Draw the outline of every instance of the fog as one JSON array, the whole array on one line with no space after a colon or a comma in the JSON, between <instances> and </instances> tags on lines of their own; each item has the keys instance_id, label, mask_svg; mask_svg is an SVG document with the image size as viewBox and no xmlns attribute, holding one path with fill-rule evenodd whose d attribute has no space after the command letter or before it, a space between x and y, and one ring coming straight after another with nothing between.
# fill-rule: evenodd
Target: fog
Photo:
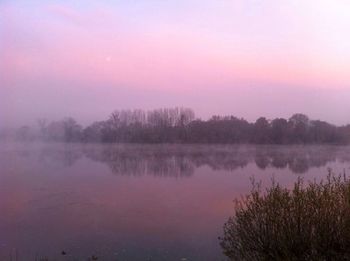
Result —
<instances>
[{"instance_id":1,"label":"fog","mask_svg":"<svg viewBox=\"0 0 350 261\"><path fill-rule=\"evenodd\" d=\"M24 83L15 87L0 87L0 121L1 127L18 127L26 124L30 125L36 123L37 118L45 118L52 120L58 120L70 116L77 119L81 124L86 125L94 121L107 119L115 109L132 109L136 108L149 109L164 107L184 106L193 108L199 118L206 119L213 115L232 115L244 118L252 122L262 115L270 119L278 117L289 118L294 112L302 112L311 118L325 120L334 124L341 125L349 123L348 113L350 109L350 92L346 90L340 90L336 91L328 89L306 89L291 87L266 87L262 88L257 86L234 87L231 89L209 88L205 91L201 92L194 89L183 91L146 90L134 88L103 86L88 86L77 88L74 83L48 83L44 86Z\"/></svg>"},{"instance_id":2,"label":"fog","mask_svg":"<svg viewBox=\"0 0 350 261\"><path fill-rule=\"evenodd\" d=\"M44 3L36 0L20 1L0 1L0 127L14 127L35 122L38 117L56 120L70 116L85 125L94 121L107 118L114 109L148 109L179 106L192 107L198 117L206 119L215 114L238 116L253 121L262 115L270 119L278 117L288 118L294 113L303 113L314 119L319 119L340 125L350 122L347 113L350 109L350 83L348 71L350 58L348 29L350 24L346 3L323 1L314 4L298 1L291 3L279 3L256 1L169 1L163 2L133 1L111 3L107 1L88 1L73 3L50 0Z\"/></svg>"},{"instance_id":3,"label":"fog","mask_svg":"<svg viewBox=\"0 0 350 261\"><path fill-rule=\"evenodd\" d=\"M349 221L343 213L349 213L348 194L350 162L350 33L350 1L314 0L279 1L275 0L74 0L0 0L0 260L137 260L223 260L227 254L221 239L226 236L225 222L240 216L251 222L240 222L262 228L262 237L253 231L252 250L256 249L256 235L265 252L266 247L291 254L306 242L314 249L325 252L324 259L332 259L333 254L348 254ZM251 191L262 214L240 201L252 214L253 220L232 203ZM300 180L326 181L305 194L311 203L301 206L300 202L307 202L299 189ZM273 204L261 204L254 189L268 188L272 186ZM285 218L275 218L276 213L284 213L290 223L284 224ZM320 245L310 239L316 230ZM308 250L304 257L312 258L315 251ZM333 234L330 241L322 248L324 239ZM287 195L296 183L292 199ZM271 237L276 229L282 237ZM344 183L334 175L344 175ZM275 184L280 184L283 190L275 190ZM331 213L330 217L313 213ZM273 207L283 204L282 211ZM281 224L270 226L270 220Z\"/></svg>"}]
</instances>

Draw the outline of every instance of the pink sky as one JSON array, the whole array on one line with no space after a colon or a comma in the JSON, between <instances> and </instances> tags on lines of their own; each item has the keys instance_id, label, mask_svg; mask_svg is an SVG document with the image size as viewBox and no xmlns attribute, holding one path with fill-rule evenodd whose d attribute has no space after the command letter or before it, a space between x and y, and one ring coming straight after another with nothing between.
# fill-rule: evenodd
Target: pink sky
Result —
<instances>
[{"instance_id":1,"label":"pink sky","mask_svg":"<svg viewBox=\"0 0 350 261\"><path fill-rule=\"evenodd\" d=\"M295 112L307 113L311 118L320 118L338 124L350 122L347 113L350 109L350 47L350 3L344 0L292 1L255 0L185 1L117 1L113 3L106 1L58 1L19 0L0 2L0 120L6 124L32 121L39 117L58 118L71 115L85 123L104 118L114 109L183 106L192 107L200 117L206 118L212 114L231 114L253 120L262 115L269 117L288 117Z\"/></svg>"}]
</instances>

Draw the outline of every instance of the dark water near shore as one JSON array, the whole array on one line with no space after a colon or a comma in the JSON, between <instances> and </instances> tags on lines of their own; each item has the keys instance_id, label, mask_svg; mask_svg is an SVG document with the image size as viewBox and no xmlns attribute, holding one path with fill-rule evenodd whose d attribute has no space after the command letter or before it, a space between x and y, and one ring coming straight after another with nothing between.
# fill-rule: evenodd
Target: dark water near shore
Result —
<instances>
[{"instance_id":1,"label":"dark water near shore","mask_svg":"<svg viewBox=\"0 0 350 261\"><path fill-rule=\"evenodd\" d=\"M306 180L318 179L326 176L330 167L335 173L350 173L350 148L339 146L260 146L152 145L101 145L57 144L1 144L0 151L0 260L9 260L11 253L18 252L18 260L34 260L37 255L50 257L56 260L71 260L71 255L81 261L94 254L101 260L224 260L217 237L221 235L223 224L233 212L233 199L249 192L251 188L251 177L262 181L264 186L268 186L273 178L285 186L291 186L296 179L301 176ZM59 255L63 249L68 255L64 259Z\"/></svg>"}]
</instances>

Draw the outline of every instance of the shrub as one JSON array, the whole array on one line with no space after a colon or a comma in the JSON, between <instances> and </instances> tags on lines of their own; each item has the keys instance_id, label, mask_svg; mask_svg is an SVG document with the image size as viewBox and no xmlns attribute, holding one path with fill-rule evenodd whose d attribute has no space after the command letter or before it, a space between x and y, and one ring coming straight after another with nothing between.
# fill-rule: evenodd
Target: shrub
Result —
<instances>
[{"instance_id":1,"label":"shrub","mask_svg":"<svg viewBox=\"0 0 350 261\"><path fill-rule=\"evenodd\" d=\"M335 176L330 172L325 181L318 182L314 181L305 185L300 177L292 189L283 188L273 181L271 187L262 192L260 184L253 183L253 188L250 194L235 202L235 215L230 218L224 226L224 237L219 238L224 254L232 260L350 260L350 180L344 175Z\"/></svg>"}]
</instances>

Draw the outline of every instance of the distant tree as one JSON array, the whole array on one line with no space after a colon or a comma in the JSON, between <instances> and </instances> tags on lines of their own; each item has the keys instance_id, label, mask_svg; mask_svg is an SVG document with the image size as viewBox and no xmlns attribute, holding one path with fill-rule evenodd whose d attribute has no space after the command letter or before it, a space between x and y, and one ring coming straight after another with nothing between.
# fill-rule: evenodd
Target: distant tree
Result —
<instances>
[{"instance_id":1,"label":"distant tree","mask_svg":"<svg viewBox=\"0 0 350 261\"><path fill-rule=\"evenodd\" d=\"M64 125L62 121L54 121L50 123L49 123L47 127L47 130L48 140L55 141L65 141L65 134Z\"/></svg>"},{"instance_id":2,"label":"distant tree","mask_svg":"<svg viewBox=\"0 0 350 261\"><path fill-rule=\"evenodd\" d=\"M183 127L187 125L194 120L195 116L195 114L192 109L186 108L180 108L179 111L179 115L177 117L177 124L175 125Z\"/></svg>"},{"instance_id":3,"label":"distant tree","mask_svg":"<svg viewBox=\"0 0 350 261\"><path fill-rule=\"evenodd\" d=\"M288 123L286 119L280 118L276 118L278 119L274 119L271 124L271 131L270 138L272 142L272 143L279 144L285 144L289 142L288 137L288 132L289 128L288 127Z\"/></svg>"},{"instance_id":4,"label":"distant tree","mask_svg":"<svg viewBox=\"0 0 350 261\"><path fill-rule=\"evenodd\" d=\"M315 143L334 143L340 141L340 137L338 137L337 131L336 127L328 123L323 121L316 120L310 122L309 135L309 140Z\"/></svg>"},{"instance_id":5,"label":"distant tree","mask_svg":"<svg viewBox=\"0 0 350 261\"><path fill-rule=\"evenodd\" d=\"M305 143L307 142L309 126L309 119L306 115L298 113L299 114L295 114L291 117L290 117L288 122L290 130L290 140L294 143Z\"/></svg>"},{"instance_id":6,"label":"distant tree","mask_svg":"<svg viewBox=\"0 0 350 261\"><path fill-rule=\"evenodd\" d=\"M106 123L102 121L98 122L95 122L88 126L84 129L82 134L84 142L103 142L103 131L105 127Z\"/></svg>"},{"instance_id":7,"label":"distant tree","mask_svg":"<svg viewBox=\"0 0 350 261\"><path fill-rule=\"evenodd\" d=\"M268 121L265 117L259 117L254 124L253 128L252 141L253 143L262 144L270 143L270 132L271 130L270 125Z\"/></svg>"},{"instance_id":8,"label":"distant tree","mask_svg":"<svg viewBox=\"0 0 350 261\"><path fill-rule=\"evenodd\" d=\"M82 127L72 118L68 117L63 120L64 134L64 138L66 142L76 142L81 140L82 136Z\"/></svg>"},{"instance_id":9,"label":"distant tree","mask_svg":"<svg viewBox=\"0 0 350 261\"><path fill-rule=\"evenodd\" d=\"M101 124L100 134L101 136L100 138L102 142L108 143L117 142L116 138L116 131L114 128L113 123L109 120L99 123Z\"/></svg>"},{"instance_id":10,"label":"distant tree","mask_svg":"<svg viewBox=\"0 0 350 261\"><path fill-rule=\"evenodd\" d=\"M208 120L195 119L195 115L192 109L180 107L173 108L163 108L146 111L142 110L115 110L106 120L95 122L84 128L72 118L66 118L60 121L49 122L44 119L39 119L37 123L40 133L39 135L27 126L17 130L17 139L26 140L32 140L38 136L45 140L68 142L102 142L115 143L119 142L134 143L237 143L272 144L307 143L350 143L350 125L338 127L323 121L309 119L306 115L298 113L293 115L288 119L278 118L270 121L263 117L258 118L254 123L250 123L244 119L229 115L225 116L215 115ZM5 137L9 131L3 131L1 136Z\"/></svg>"},{"instance_id":11,"label":"distant tree","mask_svg":"<svg viewBox=\"0 0 350 261\"><path fill-rule=\"evenodd\" d=\"M48 125L48 121L46 119L42 118L40 120L39 118L37 122L39 129L40 135L43 140L46 140L47 138Z\"/></svg>"},{"instance_id":12,"label":"distant tree","mask_svg":"<svg viewBox=\"0 0 350 261\"><path fill-rule=\"evenodd\" d=\"M54 141L75 142L81 141L82 139L82 127L72 118L68 117L60 121L51 122L47 127L46 130L48 139Z\"/></svg>"},{"instance_id":13,"label":"distant tree","mask_svg":"<svg viewBox=\"0 0 350 261\"><path fill-rule=\"evenodd\" d=\"M31 128L28 126L23 126L19 128L17 132L17 139L20 141L29 141L34 139L34 138L31 132Z\"/></svg>"},{"instance_id":14,"label":"distant tree","mask_svg":"<svg viewBox=\"0 0 350 261\"><path fill-rule=\"evenodd\" d=\"M295 126L301 123L305 125L308 125L309 121L309 119L307 115L299 113L295 113L297 114L293 114L289 119L289 123L290 121L294 127Z\"/></svg>"},{"instance_id":15,"label":"distant tree","mask_svg":"<svg viewBox=\"0 0 350 261\"><path fill-rule=\"evenodd\" d=\"M337 138L338 142L348 144L350 144L350 124L348 124L348 125L337 128L336 133L337 131Z\"/></svg>"}]
</instances>

